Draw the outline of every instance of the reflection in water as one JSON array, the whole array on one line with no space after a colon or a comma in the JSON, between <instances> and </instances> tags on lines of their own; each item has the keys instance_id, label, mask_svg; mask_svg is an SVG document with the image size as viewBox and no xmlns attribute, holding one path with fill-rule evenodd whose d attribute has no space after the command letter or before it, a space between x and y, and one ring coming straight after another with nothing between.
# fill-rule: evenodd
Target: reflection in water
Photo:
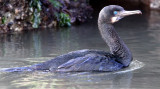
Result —
<instances>
[{"instance_id":1,"label":"reflection in water","mask_svg":"<svg viewBox=\"0 0 160 89\"><path fill-rule=\"evenodd\" d=\"M27 74L27 76L22 76L24 77L20 78L19 77L21 76L17 76L19 79L17 80L13 80L11 84L16 87L19 88L28 87L32 86L33 87L29 89L40 89L38 88L46 89L44 88L50 89L54 88L59 89L85 89L90 89L99 88L97 87L101 86L101 89L112 88L118 88L120 86L124 88L128 88L130 87L130 83L132 78L132 72L129 72L120 74L115 74L101 73L100 75L92 74L92 73L85 75L81 74L80 76L72 76L72 73L69 77L69 74L59 76L59 74L47 74L39 73Z\"/></svg>"},{"instance_id":2,"label":"reflection in water","mask_svg":"<svg viewBox=\"0 0 160 89\"><path fill-rule=\"evenodd\" d=\"M159 13L158 16L152 16L149 18L144 16L140 17L134 16L126 18L115 24L116 29L121 37L126 43L132 51L134 57L134 61L132 63L129 68L123 70L118 72L108 73L67 73L63 74L40 72L36 72L30 73L32 72L18 73L0 73L0 87L4 89L48 89L105 89L109 88L114 89L128 89L133 88L137 89L141 88L148 89L159 89L160 85L159 84L160 80L159 76L160 72L159 68L160 60L160 54L159 26L160 22L159 17ZM108 48L101 38L98 30L97 29L97 21L93 20L88 23L83 24L80 26L74 26L70 28L62 28L58 31L52 29L48 29L39 31L35 31L22 33L7 35L0 35L0 68L8 68L13 67L26 66L34 64L40 62L48 60L58 55L66 53L70 51L82 49L93 49L108 50ZM156 27L154 24L151 23L156 23ZM152 19L156 17L158 19ZM143 67L144 63L146 65Z\"/></svg>"},{"instance_id":3,"label":"reflection in water","mask_svg":"<svg viewBox=\"0 0 160 89\"><path fill-rule=\"evenodd\" d=\"M26 56L29 55L34 55L35 57L39 55L40 57L41 53L39 53L41 49L41 45L40 40L41 39L38 33L34 34L31 33L27 35L23 34L9 35L1 35L4 36L0 38L0 40L2 43L0 45L0 57L25 57L26 54ZM34 47L32 48L28 48L29 46ZM33 52L34 50L34 54L29 54L32 53L33 53L32 50Z\"/></svg>"},{"instance_id":4,"label":"reflection in water","mask_svg":"<svg viewBox=\"0 0 160 89\"><path fill-rule=\"evenodd\" d=\"M41 40L40 42L41 37L39 33L38 33L34 35L33 36L33 46L35 53L36 54L32 54L36 57L42 56L40 55L42 54L41 51L42 53L41 46Z\"/></svg>"},{"instance_id":5,"label":"reflection in water","mask_svg":"<svg viewBox=\"0 0 160 89\"><path fill-rule=\"evenodd\" d=\"M79 77L77 76L75 77L69 76L69 78L57 78L46 80L45 80L38 82L40 84L37 84L36 80L34 83L33 81L33 83L29 81L29 87L32 83L34 87L35 86L33 89L37 89L42 87L42 85L45 89L45 87L50 88L56 87L54 88L59 89L85 89L83 88L88 89L94 89L99 87L100 85L101 87L101 89L106 89L106 87L111 88L118 88L118 86L123 86L125 89L125 87L128 88L130 87L131 77L132 79L132 73L127 73L123 74L111 74L113 75L104 74L100 76L83 76ZM42 79L37 79L40 80ZM54 77L53 75L52 77ZM36 78L35 76L34 78ZM25 82L24 84L26 84ZM21 83L20 85L22 85Z\"/></svg>"},{"instance_id":6,"label":"reflection in water","mask_svg":"<svg viewBox=\"0 0 160 89\"><path fill-rule=\"evenodd\" d=\"M87 72L77 73L78 72L72 73L55 73L41 72L39 71L35 72L17 73L7 73L1 74L1 81L6 81L6 79L10 78L12 82L11 83L12 86L22 89L23 87L27 87L30 89L46 89L44 88L51 89L55 88L58 89L97 89L100 85L101 87L101 89L105 89L108 88L113 89L121 87L126 88L130 88L132 76L133 76L132 71L141 67L143 67L144 64L141 62L137 61L133 61L131 64L131 66L123 70L116 72L108 72L97 73L95 72L91 73Z\"/></svg>"}]
</instances>

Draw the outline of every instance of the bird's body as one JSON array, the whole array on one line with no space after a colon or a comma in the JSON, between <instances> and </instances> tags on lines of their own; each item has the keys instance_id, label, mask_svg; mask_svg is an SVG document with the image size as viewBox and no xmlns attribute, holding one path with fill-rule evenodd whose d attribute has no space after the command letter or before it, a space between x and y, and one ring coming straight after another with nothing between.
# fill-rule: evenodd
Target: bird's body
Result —
<instances>
[{"instance_id":1,"label":"bird's body","mask_svg":"<svg viewBox=\"0 0 160 89\"><path fill-rule=\"evenodd\" d=\"M54 72L68 72L87 71L116 71L128 66L131 63L132 59L132 55L129 49L123 41L118 35L114 28L113 23L116 22L125 16L135 14L139 14L142 12L138 11L125 11L122 7L114 5L110 5L103 8L100 12L98 20L98 26L102 37L106 43L109 47L111 52L110 53L108 52L97 50L91 50L87 49L75 51L59 56L55 57L55 58L45 62L33 65L29 67L21 67L8 69L8 71L12 72L17 71L32 70L30 71L39 70L46 70Z\"/></svg>"},{"instance_id":2,"label":"bird's body","mask_svg":"<svg viewBox=\"0 0 160 89\"><path fill-rule=\"evenodd\" d=\"M45 70L66 72L73 71L115 71L120 69L124 66L123 65L115 61L116 57L115 57L111 54L104 51L95 50L91 50L85 49L84 50L80 50L71 52L57 57L53 59L43 63L34 65L33 67L32 65L32 68L40 70Z\"/></svg>"}]
</instances>

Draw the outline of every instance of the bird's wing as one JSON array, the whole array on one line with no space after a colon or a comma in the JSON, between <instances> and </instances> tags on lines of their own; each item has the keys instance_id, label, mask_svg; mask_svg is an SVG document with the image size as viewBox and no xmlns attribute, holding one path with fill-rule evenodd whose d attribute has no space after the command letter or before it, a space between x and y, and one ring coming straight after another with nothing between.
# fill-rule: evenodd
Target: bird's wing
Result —
<instances>
[{"instance_id":1,"label":"bird's wing","mask_svg":"<svg viewBox=\"0 0 160 89\"><path fill-rule=\"evenodd\" d=\"M103 55L110 55L110 53L104 51L96 50L82 49L84 50L80 50L69 52L69 53L58 56L53 59L47 61L42 63L36 64L32 66L34 69L41 70L47 70L54 71L58 68L57 67L67 62L72 59L77 59L75 58L83 57L88 54L93 53Z\"/></svg>"},{"instance_id":2,"label":"bird's wing","mask_svg":"<svg viewBox=\"0 0 160 89\"><path fill-rule=\"evenodd\" d=\"M124 66L123 65L117 62L109 57L104 56L104 55L95 54L91 53L93 54L88 54L82 57L78 57L74 59L72 59L67 62L63 64L58 67L57 71L62 72L68 72L72 71L72 72L76 71L74 72L79 71L115 71L120 69Z\"/></svg>"}]
</instances>

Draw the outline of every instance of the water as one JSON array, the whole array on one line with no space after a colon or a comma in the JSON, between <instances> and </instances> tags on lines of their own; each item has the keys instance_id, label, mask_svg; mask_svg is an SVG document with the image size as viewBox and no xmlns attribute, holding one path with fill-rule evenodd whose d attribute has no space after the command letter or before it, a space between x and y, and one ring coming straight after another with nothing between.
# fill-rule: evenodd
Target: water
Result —
<instances>
[{"instance_id":1,"label":"water","mask_svg":"<svg viewBox=\"0 0 160 89\"><path fill-rule=\"evenodd\" d=\"M133 16L126 18L115 24L115 26L120 36L125 42L133 53L134 60L131 64L130 67L117 72L105 73L107 72L99 73L90 73L86 72L70 73L59 73L37 72L10 73L0 72L0 88L3 89L143 89L159 89L160 85L160 65L159 67L160 61L160 17L160 13L155 12L151 12L149 16L146 15L142 16ZM101 38L98 29L97 31L96 17L94 19L83 24L78 26L74 26L70 28L62 28L58 30L53 29L49 29L37 31L31 31L23 33L19 33L8 35L0 35L0 69L14 67L26 66L45 61L50 59L58 55L66 53L72 51L82 49L91 49L108 50L108 48L104 42Z\"/></svg>"}]
</instances>

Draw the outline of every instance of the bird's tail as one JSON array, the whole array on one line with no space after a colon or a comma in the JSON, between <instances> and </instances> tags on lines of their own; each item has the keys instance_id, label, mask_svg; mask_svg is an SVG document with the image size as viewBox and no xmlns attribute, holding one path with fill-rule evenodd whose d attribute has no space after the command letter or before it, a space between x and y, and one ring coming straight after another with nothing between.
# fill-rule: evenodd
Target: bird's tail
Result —
<instances>
[{"instance_id":1,"label":"bird's tail","mask_svg":"<svg viewBox=\"0 0 160 89\"><path fill-rule=\"evenodd\" d=\"M27 71L25 72L29 71L27 72L31 71L35 70L31 67L16 67L14 68L5 68L0 70L2 72L22 72Z\"/></svg>"}]
</instances>

